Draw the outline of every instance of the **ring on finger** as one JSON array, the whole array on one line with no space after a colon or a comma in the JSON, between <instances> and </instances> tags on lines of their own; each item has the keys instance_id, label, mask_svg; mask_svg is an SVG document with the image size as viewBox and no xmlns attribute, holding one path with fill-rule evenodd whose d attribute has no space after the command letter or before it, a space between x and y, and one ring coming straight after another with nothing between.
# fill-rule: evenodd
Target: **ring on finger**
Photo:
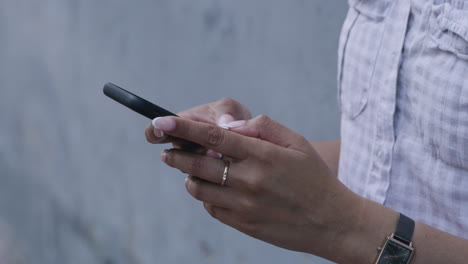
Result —
<instances>
[{"instance_id":1,"label":"ring on finger","mask_svg":"<svg viewBox=\"0 0 468 264\"><path fill-rule=\"evenodd\" d=\"M226 160L224 160L225 164L224 170L221 183L221 186L225 186L225 184L227 180L228 175L230 166L230 161Z\"/></svg>"}]
</instances>

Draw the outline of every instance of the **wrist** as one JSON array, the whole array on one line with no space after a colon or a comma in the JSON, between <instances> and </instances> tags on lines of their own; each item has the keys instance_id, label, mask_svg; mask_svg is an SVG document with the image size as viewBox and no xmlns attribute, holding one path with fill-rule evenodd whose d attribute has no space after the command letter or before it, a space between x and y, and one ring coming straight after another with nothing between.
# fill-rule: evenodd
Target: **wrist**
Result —
<instances>
[{"instance_id":1,"label":"wrist","mask_svg":"<svg viewBox=\"0 0 468 264\"><path fill-rule=\"evenodd\" d=\"M329 177L335 182L324 185L334 186L325 191L326 195L323 199L321 204L326 206L319 208L312 208L312 214L321 216L318 224L321 228L306 235L309 247L308 253L314 254L337 263L373 263L378 255L377 248L381 246L387 236L394 233L398 220L399 214L394 210L355 194L335 178Z\"/></svg>"},{"instance_id":2,"label":"wrist","mask_svg":"<svg viewBox=\"0 0 468 264\"><path fill-rule=\"evenodd\" d=\"M370 221L378 206L373 202L362 197L354 193L339 182L336 188L327 191L328 195L323 204L328 204L319 215L326 216L321 218L321 229L312 235L312 240L311 247L308 253L314 254L337 263L371 263L377 254L376 250L383 240L384 236L381 236L376 239L375 230L380 228L373 223L380 223L377 221Z\"/></svg>"},{"instance_id":3,"label":"wrist","mask_svg":"<svg viewBox=\"0 0 468 264\"><path fill-rule=\"evenodd\" d=\"M339 262L354 263L373 263L378 255L377 248L380 247L387 237L394 232L398 221L399 214L395 211L382 205L359 196L360 202L352 209L356 211L351 216L348 227L348 232L345 232L341 240L340 250L342 251L339 255L343 257Z\"/></svg>"}]
</instances>

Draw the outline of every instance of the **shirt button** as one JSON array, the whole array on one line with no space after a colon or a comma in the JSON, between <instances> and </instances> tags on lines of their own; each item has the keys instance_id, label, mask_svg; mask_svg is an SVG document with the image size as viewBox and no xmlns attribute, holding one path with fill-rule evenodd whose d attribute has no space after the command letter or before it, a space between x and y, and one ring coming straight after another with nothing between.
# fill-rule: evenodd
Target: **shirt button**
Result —
<instances>
[{"instance_id":1,"label":"shirt button","mask_svg":"<svg viewBox=\"0 0 468 264\"><path fill-rule=\"evenodd\" d=\"M382 158L383 156L383 152L380 148L377 152L377 157Z\"/></svg>"}]
</instances>

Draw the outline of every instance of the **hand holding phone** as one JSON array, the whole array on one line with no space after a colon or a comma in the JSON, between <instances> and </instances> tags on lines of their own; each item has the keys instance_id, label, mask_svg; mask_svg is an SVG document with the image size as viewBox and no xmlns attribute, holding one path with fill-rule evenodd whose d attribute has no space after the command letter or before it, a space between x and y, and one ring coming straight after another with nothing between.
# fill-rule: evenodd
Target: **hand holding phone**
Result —
<instances>
[{"instance_id":1,"label":"hand holding phone","mask_svg":"<svg viewBox=\"0 0 468 264\"><path fill-rule=\"evenodd\" d=\"M236 120L246 120L251 118L250 111L244 106L233 99L225 98L216 102L196 107L189 110L193 115L200 117L199 119L211 124L218 123L220 127L224 127L220 124L224 124ZM150 119L165 116L177 116L177 115L138 96L112 83L107 83L103 89L104 94L140 114ZM175 147L193 151L199 153L206 153L211 156L216 157L219 155L213 152L207 151L198 144L170 136L162 138L157 138L154 134L154 127L148 126L145 131L147 140L152 143L156 144L168 143L172 143ZM212 120L206 119L207 115L210 118L215 118Z\"/></svg>"}]
</instances>

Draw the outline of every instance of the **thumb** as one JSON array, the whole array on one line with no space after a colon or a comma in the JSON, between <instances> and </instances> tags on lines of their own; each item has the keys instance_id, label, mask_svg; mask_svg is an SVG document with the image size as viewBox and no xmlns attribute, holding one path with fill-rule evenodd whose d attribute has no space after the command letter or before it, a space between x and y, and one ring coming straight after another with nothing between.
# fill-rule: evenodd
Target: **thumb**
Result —
<instances>
[{"instance_id":1,"label":"thumb","mask_svg":"<svg viewBox=\"0 0 468 264\"><path fill-rule=\"evenodd\" d=\"M282 147L294 149L305 153L310 147L310 143L303 136L296 132L273 120L265 115L260 115L252 119L244 121L235 121L226 125L232 131L249 137L253 137L261 139Z\"/></svg>"}]
</instances>

